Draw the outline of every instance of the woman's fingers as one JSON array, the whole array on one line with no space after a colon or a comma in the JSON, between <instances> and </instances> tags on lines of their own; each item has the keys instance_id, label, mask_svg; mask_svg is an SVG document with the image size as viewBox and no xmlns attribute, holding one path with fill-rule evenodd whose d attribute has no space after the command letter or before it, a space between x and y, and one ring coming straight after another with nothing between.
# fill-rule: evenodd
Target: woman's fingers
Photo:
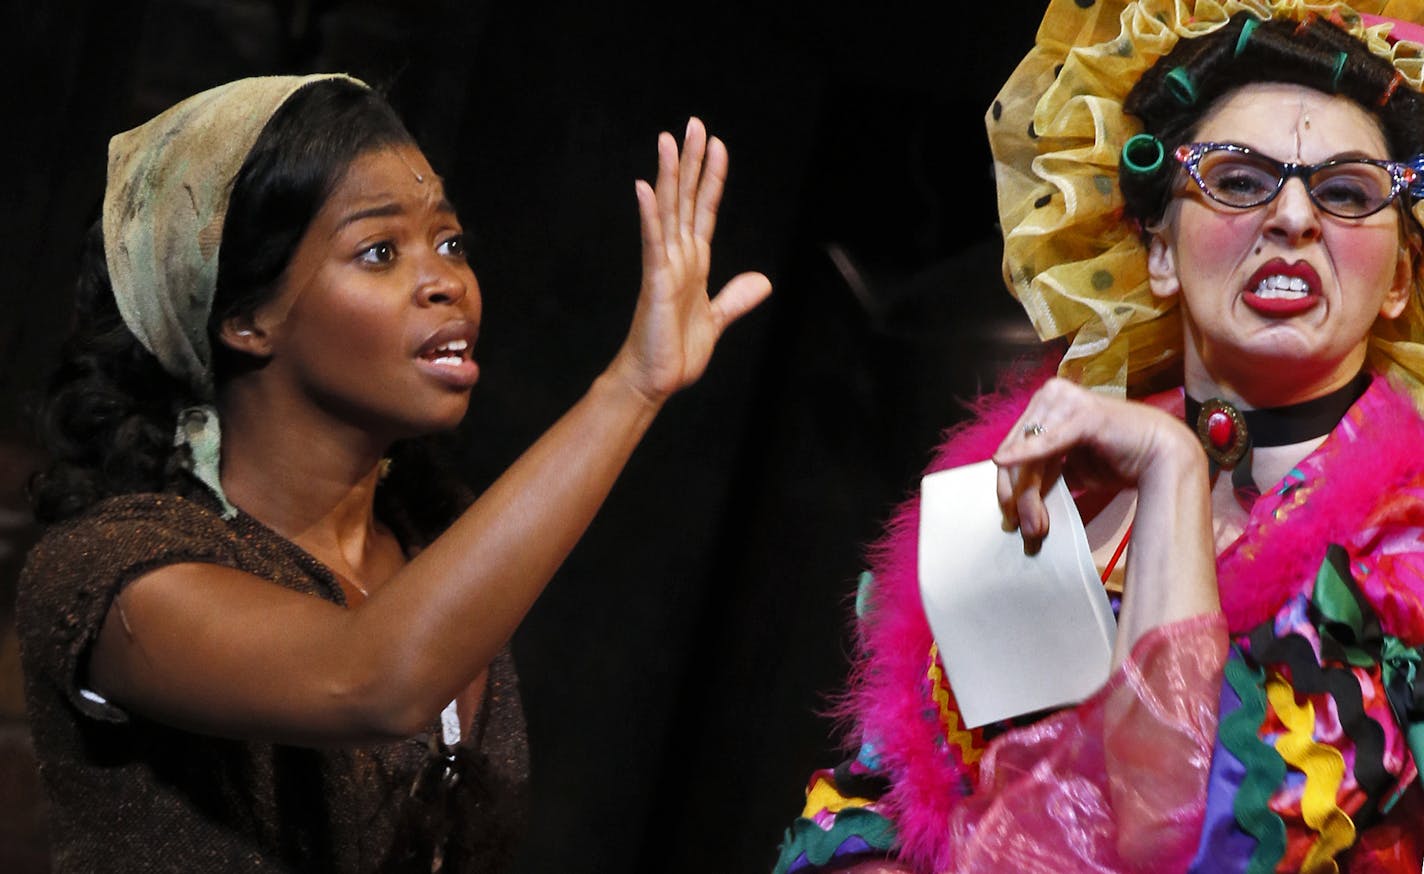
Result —
<instances>
[{"instance_id":1,"label":"woman's fingers","mask_svg":"<svg viewBox=\"0 0 1424 874\"><path fill-rule=\"evenodd\" d=\"M679 232L690 237L692 233L699 181L703 171L703 161L707 144L707 137L705 127L699 119L692 117L688 122L683 143L679 178L678 203Z\"/></svg>"},{"instance_id":2,"label":"woman's fingers","mask_svg":"<svg viewBox=\"0 0 1424 874\"><path fill-rule=\"evenodd\" d=\"M764 274L757 272L747 272L738 275L728 282L711 301L711 308L715 327L718 334L729 325L761 303L772 291L771 281Z\"/></svg>"},{"instance_id":3,"label":"woman's fingers","mask_svg":"<svg viewBox=\"0 0 1424 874\"><path fill-rule=\"evenodd\" d=\"M1003 516L1004 531L1013 531L1019 529L1019 518L1012 469L1000 465L997 469L997 497Z\"/></svg>"},{"instance_id":4,"label":"woman's fingers","mask_svg":"<svg viewBox=\"0 0 1424 874\"><path fill-rule=\"evenodd\" d=\"M1062 379L1052 379L1038 390L992 457L1001 470L997 494L1008 524L1017 524L1027 540L1047 534L1048 522L1042 499L1044 489L1054 484L1067 464L1076 481L1130 487L1160 464L1172 465L1174 469L1200 455L1200 446L1182 423L1164 411L1142 404L1097 394Z\"/></svg>"},{"instance_id":5,"label":"woman's fingers","mask_svg":"<svg viewBox=\"0 0 1424 874\"><path fill-rule=\"evenodd\" d=\"M1079 397L1077 387L1058 385L1052 380L1037 392L994 454L993 459L998 466L997 495L1007 529L1019 528L1024 538L1026 552L1035 552L1050 529L1051 523L1043 496L1060 478L1066 453L1084 441L1079 424L1083 419L1079 406L1090 398Z\"/></svg>"},{"instance_id":6,"label":"woman's fingers","mask_svg":"<svg viewBox=\"0 0 1424 874\"><path fill-rule=\"evenodd\" d=\"M1035 410L1032 403L993 455L993 460L1002 466L1009 466L1032 462L1041 462L1060 455L1080 441L1073 417L1060 410Z\"/></svg>"},{"instance_id":7,"label":"woman's fingers","mask_svg":"<svg viewBox=\"0 0 1424 874\"><path fill-rule=\"evenodd\" d=\"M709 141L705 126L699 118L691 117L688 122L681 148L669 132L660 133L658 139L658 174L653 187L657 235L664 250L664 261L695 263L710 242L726 174L727 156L725 145L714 137ZM644 224L645 256L649 239L649 215L643 205L640 191L640 211ZM644 268L649 266L645 257Z\"/></svg>"},{"instance_id":8,"label":"woman's fingers","mask_svg":"<svg viewBox=\"0 0 1424 874\"><path fill-rule=\"evenodd\" d=\"M663 227L659 217L659 205L653 188L644 180L635 180L635 195L638 202L642 251L642 266L645 276L660 264L664 256L664 240Z\"/></svg>"},{"instance_id":9,"label":"woman's fingers","mask_svg":"<svg viewBox=\"0 0 1424 874\"><path fill-rule=\"evenodd\" d=\"M679 152L676 142L670 133L662 132L658 138L658 172L655 188L659 218L662 224L664 241L670 243L676 239L676 225L678 213L679 171Z\"/></svg>"},{"instance_id":10,"label":"woman's fingers","mask_svg":"<svg viewBox=\"0 0 1424 874\"><path fill-rule=\"evenodd\" d=\"M1050 530L1051 522L1043 496L1057 481L1061 472L1061 464L1055 460L999 468L997 490L1006 530L1018 529L1022 534L1027 552L1034 553Z\"/></svg>"},{"instance_id":11,"label":"woman's fingers","mask_svg":"<svg viewBox=\"0 0 1424 874\"><path fill-rule=\"evenodd\" d=\"M1103 439L1107 430L1121 430L1123 423L1114 421L1113 410L1108 406L1124 402L1103 398L1066 380L1056 378L1049 381L1034 394L1026 408L994 454L992 459L1001 466L1012 466L1032 462L1060 461L1065 454L1076 447L1086 446L1101 452L1103 444L1115 442Z\"/></svg>"},{"instance_id":12,"label":"woman's fingers","mask_svg":"<svg viewBox=\"0 0 1424 874\"><path fill-rule=\"evenodd\" d=\"M1048 525L1047 512L1042 500L1042 493L1044 480L1042 467L1036 463L1017 467L1011 470L1019 528L1024 537L1026 547L1036 546L1047 533Z\"/></svg>"},{"instance_id":13,"label":"woman's fingers","mask_svg":"<svg viewBox=\"0 0 1424 874\"><path fill-rule=\"evenodd\" d=\"M1051 523L1044 497L1059 481L1063 468L1063 457L1059 455L1051 458L1040 468L1036 500L1039 517L1033 529L1034 534L1040 538L1047 536Z\"/></svg>"},{"instance_id":14,"label":"woman's fingers","mask_svg":"<svg viewBox=\"0 0 1424 874\"><path fill-rule=\"evenodd\" d=\"M766 276L752 271L734 277L712 298L707 287L711 237L727 171L728 154L722 141L709 137L701 120L691 117L681 149L669 132L658 136L658 173L652 185L640 180L635 185L641 225L643 275L638 304L623 352L635 364L628 372L636 374L640 392L650 397L663 397L694 381L702 372L723 329L767 298L772 286Z\"/></svg>"},{"instance_id":15,"label":"woman's fingers","mask_svg":"<svg viewBox=\"0 0 1424 874\"><path fill-rule=\"evenodd\" d=\"M697 239L710 244L713 235L728 168L728 153L725 145L719 138L713 137L708 143L706 159L697 191L693 233Z\"/></svg>"}]
</instances>

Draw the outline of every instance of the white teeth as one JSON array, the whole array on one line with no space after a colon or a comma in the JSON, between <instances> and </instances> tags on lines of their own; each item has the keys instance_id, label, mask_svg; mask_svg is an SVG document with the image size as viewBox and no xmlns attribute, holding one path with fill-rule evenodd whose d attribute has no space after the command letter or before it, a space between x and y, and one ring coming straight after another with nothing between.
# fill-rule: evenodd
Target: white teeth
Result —
<instances>
[{"instance_id":1,"label":"white teeth","mask_svg":"<svg viewBox=\"0 0 1424 874\"><path fill-rule=\"evenodd\" d=\"M1279 299L1294 300L1306 297L1309 292L1309 284L1299 277L1279 275L1272 275L1261 280L1255 290L1257 296L1264 299Z\"/></svg>"},{"instance_id":2,"label":"white teeth","mask_svg":"<svg viewBox=\"0 0 1424 874\"><path fill-rule=\"evenodd\" d=\"M447 342L431 350L427 359L436 364L451 366L456 366L464 362L464 353L469 347L468 341L461 339Z\"/></svg>"}]
</instances>

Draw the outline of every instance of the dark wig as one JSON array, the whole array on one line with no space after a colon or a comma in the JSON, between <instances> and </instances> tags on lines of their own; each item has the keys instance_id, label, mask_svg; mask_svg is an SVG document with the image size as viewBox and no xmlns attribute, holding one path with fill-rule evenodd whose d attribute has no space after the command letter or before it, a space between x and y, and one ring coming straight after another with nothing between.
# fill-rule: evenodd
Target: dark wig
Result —
<instances>
[{"instance_id":1,"label":"dark wig","mask_svg":"<svg viewBox=\"0 0 1424 874\"><path fill-rule=\"evenodd\" d=\"M1245 11L1232 17L1228 24L1208 36L1182 40L1141 77L1125 99L1124 110L1140 119L1146 131L1161 142L1160 160L1120 158L1119 174L1125 213L1147 227L1159 219L1167 205L1178 165L1172 156L1178 146L1192 139L1198 124L1218 99L1245 84L1264 82L1296 84L1350 98L1379 121L1392 160L1404 160L1414 156L1424 143L1424 98L1409 85L1397 80L1393 64L1373 54L1365 44L1329 21L1313 17L1298 21L1277 19L1261 21ZM1156 164L1150 171L1136 170Z\"/></svg>"},{"instance_id":2,"label":"dark wig","mask_svg":"<svg viewBox=\"0 0 1424 874\"><path fill-rule=\"evenodd\" d=\"M96 222L86 239L76 297L75 326L50 379L37 423L40 441L50 454L50 465L30 483L35 517L45 524L75 516L100 499L119 494L153 491L191 492L197 485L186 473L187 449L174 449L173 437L179 411L200 402L193 389L168 374L127 328L119 314L107 270L100 222ZM226 318L250 314L270 298L310 222L356 158L375 148L413 143L413 139L387 102L378 94L344 79L319 80L297 90L270 118L235 177L224 224L215 293L208 326L216 387L256 363L218 342L217 333ZM428 471L434 461L408 446L399 448L389 485L396 486L398 472ZM426 493L435 510L449 512L453 502Z\"/></svg>"}]
</instances>

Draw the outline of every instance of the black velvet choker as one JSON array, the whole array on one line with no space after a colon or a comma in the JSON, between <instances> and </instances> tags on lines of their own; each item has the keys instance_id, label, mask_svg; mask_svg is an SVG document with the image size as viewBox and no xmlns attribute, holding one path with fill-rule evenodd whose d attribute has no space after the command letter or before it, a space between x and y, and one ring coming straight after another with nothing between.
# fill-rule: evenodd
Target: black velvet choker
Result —
<instances>
[{"instance_id":1,"label":"black velvet choker","mask_svg":"<svg viewBox=\"0 0 1424 874\"><path fill-rule=\"evenodd\" d=\"M1196 432L1208 456L1216 467L1231 471L1253 447L1270 447L1298 443L1328 434L1365 391L1373 378L1362 371L1355 379L1329 394L1301 403L1279 407L1248 410L1240 410L1220 397L1199 402L1188 395L1185 399L1185 420Z\"/></svg>"}]
</instances>

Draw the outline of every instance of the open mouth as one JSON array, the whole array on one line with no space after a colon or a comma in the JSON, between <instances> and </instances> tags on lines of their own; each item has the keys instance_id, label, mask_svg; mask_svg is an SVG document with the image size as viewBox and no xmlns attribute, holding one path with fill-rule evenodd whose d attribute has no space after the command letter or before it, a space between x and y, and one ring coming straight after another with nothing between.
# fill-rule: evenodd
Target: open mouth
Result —
<instances>
[{"instance_id":1,"label":"open mouth","mask_svg":"<svg viewBox=\"0 0 1424 874\"><path fill-rule=\"evenodd\" d=\"M416 354L416 360L424 371L442 383L456 389L468 389L478 380L479 368L473 359L472 350L476 328L472 322L456 321L447 324L430 336Z\"/></svg>"},{"instance_id":2,"label":"open mouth","mask_svg":"<svg viewBox=\"0 0 1424 874\"><path fill-rule=\"evenodd\" d=\"M1267 317L1284 317L1296 315L1313 308L1319 300L1321 284L1319 275L1309 263L1302 260L1291 264L1278 258L1260 266L1252 275L1246 284L1242 300L1252 310Z\"/></svg>"},{"instance_id":3,"label":"open mouth","mask_svg":"<svg viewBox=\"0 0 1424 874\"><path fill-rule=\"evenodd\" d=\"M462 339L458 339L442 343L432 348L422 351L419 357L438 366L458 366L468 360L470 349L469 341Z\"/></svg>"},{"instance_id":4,"label":"open mouth","mask_svg":"<svg viewBox=\"0 0 1424 874\"><path fill-rule=\"evenodd\" d=\"M1307 297L1310 292L1310 285L1301 277L1279 275L1277 274L1261 279L1254 292L1257 297L1268 300L1297 300Z\"/></svg>"}]
</instances>

